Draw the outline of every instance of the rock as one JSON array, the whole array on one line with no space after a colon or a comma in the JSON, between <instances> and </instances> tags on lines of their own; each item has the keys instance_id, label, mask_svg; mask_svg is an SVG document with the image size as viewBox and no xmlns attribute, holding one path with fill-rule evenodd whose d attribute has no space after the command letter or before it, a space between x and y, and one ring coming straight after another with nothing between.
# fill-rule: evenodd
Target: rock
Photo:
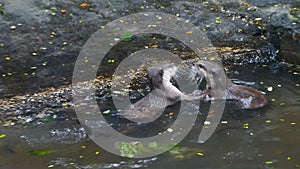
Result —
<instances>
[{"instance_id":1,"label":"rock","mask_svg":"<svg viewBox=\"0 0 300 169\"><path fill-rule=\"evenodd\" d=\"M8 62L0 62L1 76L10 72L13 76L0 77L0 82L4 87L0 87L1 98L13 96L17 94L32 93L45 88L70 84L72 76L74 65L80 50L90 36L102 26L115 19L130 14L148 11L170 13L189 20L205 32L215 46L221 47L251 48L250 54L252 55L254 50L264 48L273 48L278 52L278 56L291 63L300 64L299 53L300 49L299 40L300 27L299 23L300 13L298 1L269 0L229 1L218 1L213 0L193 2L185 1L164 1L153 3L149 1L130 1L126 0L121 2L113 0L108 3L100 1L90 1L88 6L82 7L76 1L65 1L61 2L55 1L17 0L1 3L1 9L5 10L5 15L0 16L2 34L0 36L0 54L13 58ZM142 37L131 40L136 43L128 50L128 55L136 49L134 45L139 44L145 47ZM168 42L161 45L174 47L180 42ZM111 66L117 63L112 63L104 70L112 70ZM246 58L245 63L253 60ZM269 61L274 61L272 54ZM61 9L68 10L62 14ZM113 56L120 56L118 52ZM120 54L125 53L121 50ZM239 55L243 57L248 55ZM38 68L33 70L29 68ZM266 56L263 60L268 59Z\"/></svg>"}]
</instances>

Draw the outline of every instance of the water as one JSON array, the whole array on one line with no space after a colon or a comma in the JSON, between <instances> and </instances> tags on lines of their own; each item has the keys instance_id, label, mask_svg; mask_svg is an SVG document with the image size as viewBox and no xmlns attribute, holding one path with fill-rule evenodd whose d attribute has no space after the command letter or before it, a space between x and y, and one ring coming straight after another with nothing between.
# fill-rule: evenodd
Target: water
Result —
<instances>
[{"instance_id":1,"label":"water","mask_svg":"<svg viewBox=\"0 0 300 169\"><path fill-rule=\"evenodd\" d=\"M6 127L0 125L0 169L47 168L76 168L81 169L116 168L120 169L133 168L162 168L166 169L193 168L213 169L217 168L226 169L287 169L300 168L300 120L299 109L300 105L299 90L300 81L299 69L285 65L275 66L244 65L229 68L228 76L242 83L246 83L258 89L266 92L270 104L261 109L248 111L226 109L223 115L222 121L228 124L220 124L211 138L203 144L196 143L209 105L202 105L196 125L189 134L180 144L182 152L176 153L167 152L156 157L144 159L128 159L110 154L91 141L76 119L74 110L70 107L66 112L60 103L71 102L71 97L63 95L68 92L58 92L54 97L47 99L23 104L24 110L35 107L34 111L29 112L24 119L23 114L10 116L8 112L0 109L0 122L8 121L8 117L15 121L31 121L31 114L33 122ZM242 3L238 2L203 3L204 1L138 1L87 1L91 6L87 8L81 7L78 1L57 2L53 1L17 0L11 2L1 1L0 13L4 11L7 15L0 15L1 28L3 32L0 36L0 52L2 57L0 64L0 98L9 97L37 92L45 89L70 84L75 61L80 50L86 41L98 28L115 19L135 12L156 11L171 13L189 20L207 32L215 46L241 48L258 48L265 46L276 49L282 57L295 63L299 63L299 1L265 0L251 0ZM129 53L138 47L151 46L150 44L164 44L151 38L153 40L144 44L139 41L114 55L123 58L119 53ZM31 152L35 150L54 150L46 155L36 155ZM49 115L55 115L59 118L40 123ZM117 117L111 116L112 123L117 126L120 121ZM148 127L147 132L157 133L157 129L153 127ZM262 18L262 22L251 24L256 18ZM182 44L176 43L163 48L172 48ZM238 52L233 58L232 62L237 61ZM66 9L68 13L62 14L60 9ZM221 23L216 23L216 18L220 18ZM108 109L112 101L107 100ZM40 121L35 119L42 114ZM10 26L17 26L14 31ZM261 51L257 49L255 56ZM200 151L204 156L196 154ZM184 51L178 46L179 52ZM266 54L269 60L270 55Z\"/></svg>"},{"instance_id":2,"label":"water","mask_svg":"<svg viewBox=\"0 0 300 169\"><path fill-rule=\"evenodd\" d=\"M0 134L4 133L7 134L5 138L0 139L0 168L6 169L31 168L117 168L200 168L208 169L213 168L231 169L258 168L262 169L275 168L300 168L300 153L299 149L300 135L299 125L300 121L299 109L300 103L299 87L300 79L299 75L290 70L295 69L284 66L268 66L266 67L253 65L243 66L238 66L232 67L228 73L228 77L247 82L257 88L266 92L270 104L264 108L255 110L232 110L228 109L224 112L222 120L227 122L227 124L220 124L216 131L210 139L203 144L196 143L201 128L203 120L206 116L206 106L201 106L199 118L195 126L189 134L179 145L187 149L179 154L175 155L168 152L156 157L141 160L122 158L111 154L102 149L95 144L86 136L84 131L76 120L53 121L39 125L31 124L26 127L19 126L11 127L0 127ZM41 156L28 153L33 150L42 150L55 150L56 152ZM200 156L195 153L202 152L205 156ZM147 129L157 131L155 127ZM115 123L119 122L116 118Z\"/></svg>"}]
</instances>

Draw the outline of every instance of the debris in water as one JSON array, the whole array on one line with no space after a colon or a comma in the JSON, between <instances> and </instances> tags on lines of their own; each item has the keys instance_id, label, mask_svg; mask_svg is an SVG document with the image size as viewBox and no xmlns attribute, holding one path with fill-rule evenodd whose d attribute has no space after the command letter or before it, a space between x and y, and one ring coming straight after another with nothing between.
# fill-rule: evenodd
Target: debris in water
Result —
<instances>
[{"instance_id":1,"label":"debris in water","mask_svg":"<svg viewBox=\"0 0 300 169\"><path fill-rule=\"evenodd\" d=\"M11 30L15 30L16 29L16 25L15 27L14 25L10 27Z\"/></svg>"},{"instance_id":2,"label":"debris in water","mask_svg":"<svg viewBox=\"0 0 300 169\"><path fill-rule=\"evenodd\" d=\"M204 153L200 152L199 152L195 154L198 154L196 155L203 157L204 155Z\"/></svg>"},{"instance_id":3,"label":"debris in water","mask_svg":"<svg viewBox=\"0 0 300 169\"><path fill-rule=\"evenodd\" d=\"M107 111L103 111L103 114L107 115L110 114L110 110L105 110Z\"/></svg>"},{"instance_id":4,"label":"debris in water","mask_svg":"<svg viewBox=\"0 0 300 169\"><path fill-rule=\"evenodd\" d=\"M172 128L168 128L167 130L170 134L171 133L174 131Z\"/></svg>"},{"instance_id":5,"label":"debris in water","mask_svg":"<svg viewBox=\"0 0 300 169\"><path fill-rule=\"evenodd\" d=\"M0 137L0 139L2 139L6 137L6 134L1 134Z\"/></svg>"},{"instance_id":6,"label":"debris in water","mask_svg":"<svg viewBox=\"0 0 300 169\"><path fill-rule=\"evenodd\" d=\"M81 3L80 6L83 7L87 7L88 5L88 4L84 2L85 3Z\"/></svg>"},{"instance_id":7,"label":"debris in water","mask_svg":"<svg viewBox=\"0 0 300 169\"><path fill-rule=\"evenodd\" d=\"M243 123L243 128L246 129L250 128L249 127L249 123L245 123L244 125Z\"/></svg>"},{"instance_id":8,"label":"debris in water","mask_svg":"<svg viewBox=\"0 0 300 169\"><path fill-rule=\"evenodd\" d=\"M132 39L132 34L128 32L124 32L126 33L122 34L121 38L126 41L128 41Z\"/></svg>"},{"instance_id":9,"label":"debris in water","mask_svg":"<svg viewBox=\"0 0 300 169\"><path fill-rule=\"evenodd\" d=\"M264 122L268 123L271 123L271 120L267 120Z\"/></svg>"},{"instance_id":10,"label":"debris in water","mask_svg":"<svg viewBox=\"0 0 300 169\"><path fill-rule=\"evenodd\" d=\"M266 160L265 164L269 165L274 163L271 161L267 161Z\"/></svg>"},{"instance_id":11,"label":"debris in water","mask_svg":"<svg viewBox=\"0 0 300 169\"><path fill-rule=\"evenodd\" d=\"M222 22L221 18L217 17L216 19L216 23L219 24L223 23Z\"/></svg>"},{"instance_id":12,"label":"debris in water","mask_svg":"<svg viewBox=\"0 0 300 169\"><path fill-rule=\"evenodd\" d=\"M60 12L63 13L67 13L67 10L65 9L61 9Z\"/></svg>"},{"instance_id":13,"label":"debris in water","mask_svg":"<svg viewBox=\"0 0 300 169\"><path fill-rule=\"evenodd\" d=\"M270 86L266 89L270 92L273 91L273 87L271 86Z\"/></svg>"},{"instance_id":14,"label":"debris in water","mask_svg":"<svg viewBox=\"0 0 300 169\"><path fill-rule=\"evenodd\" d=\"M46 155L53 153L57 152L55 151L57 150L33 150L28 152L31 153L29 154L41 156Z\"/></svg>"}]
</instances>

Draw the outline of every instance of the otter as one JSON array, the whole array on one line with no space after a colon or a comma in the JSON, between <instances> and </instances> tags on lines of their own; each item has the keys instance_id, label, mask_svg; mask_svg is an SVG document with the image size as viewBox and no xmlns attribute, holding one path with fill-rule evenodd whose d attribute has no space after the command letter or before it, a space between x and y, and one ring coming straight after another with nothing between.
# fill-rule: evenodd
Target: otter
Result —
<instances>
[{"instance_id":1,"label":"otter","mask_svg":"<svg viewBox=\"0 0 300 169\"><path fill-rule=\"evenodd\" d=\"M147 76L150 83L151 88L151 92L140 100L135 103L131 105L123 112L121 112L122 116L133 121L140 122L150 122L154 120L160 116L159 111L164 110L167 106L171 106L180 101L190 101L203 99L207 93L204 92L197 95L187 94L182 92L171 83L170 79L176 75L178 67L173 64L169 63L161 63L163 64L158 64L151 67L147 69Z\"/></svg>"},{"instance_id":2,"label":"otter","mask_svg":"<svg viewBox=\"0 0 300 169\"><path fill-rule=\"evenodd\" d=\"M235 84L227 77L225 77L226 88L225 95L226 100L232 100L236 101L239 106L239 108L244 109L253 109L262 107L266 105L267 103L267 99L263 93L263 92L248 86ZM207 88L214 88L207 78L212 74L216 75L224 70L217 63L210 61L199 61L201 62L194 63L192 67L192 72L197 74L205 78L208 82L207 84ZM207 96L211 98L213 98L214 97L212 92L210 92Z\"/></svg>"}]
</instances>

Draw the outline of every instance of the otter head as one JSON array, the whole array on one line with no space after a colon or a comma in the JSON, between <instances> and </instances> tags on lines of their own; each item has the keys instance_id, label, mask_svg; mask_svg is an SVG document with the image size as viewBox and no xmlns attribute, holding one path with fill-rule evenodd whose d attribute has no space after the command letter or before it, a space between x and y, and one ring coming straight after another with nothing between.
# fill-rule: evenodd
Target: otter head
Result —
<instances>
[{"instance_id":1,"label":"otter head","mask_svg":"<svg viewBox=\"0 0 300 169\"><path fill-rule=\"evenodd\" d=\"M177 67L170 63L161 63L163 64L158 64L151 67L147 69L148 73L148 78L150 82L152 88L156 89L160 89L162 84L169 83L172 77L175 76L177 69Z\"/></svg>"},{"instance_id":2,"label":"otter head","mask_svg":"<svg viewBox=\"0 0 300 169\"><path fill-rule=\"evenodd\" d=\"M205 78L206 82L206 89L212 89L212 96L213 94L215 98L223 98L227 96L223 93L226 91L226 88L232 88L233 84L232 83L226 76L222 66L217 63L217 62L210 61L206 61L200 60L202 61L193 64L192 69L192 73L194 74L203 77L199 80L202 80L202 78Z\"/></svg>"},{"instance_id":3,"label":"otter head","mask_svg":"<svg viewBox=\"0 0 300 169\"><path fill-rule=\"evenodd\" d=\"M201 62L193 63L192 69L192 73L196 76L200 76L200 79L196 81L198 82L196 83L201 83L201 82L204 77L207 82L207 84L209 87L213 87L215 86L211 80L212 78L213 80L213 76L218 75L218 73L223 71L219 65L213 62L208 61L204 61L202 60Z\"/></svg>"},{"instance_id":4,"label":"otter head","mask_svg":"<svg viewBox=\"0 0 300 169\"><path fill-rule=\"evenodd\" d=\"M193 64L192 70L194 74L202 75L203 76L207 78L212 74L213 75L217 75L223 72L222 66L221 66L215 62L209 61L200 60L202 61L194 63Z\"/></svg>"}]
</instances>

